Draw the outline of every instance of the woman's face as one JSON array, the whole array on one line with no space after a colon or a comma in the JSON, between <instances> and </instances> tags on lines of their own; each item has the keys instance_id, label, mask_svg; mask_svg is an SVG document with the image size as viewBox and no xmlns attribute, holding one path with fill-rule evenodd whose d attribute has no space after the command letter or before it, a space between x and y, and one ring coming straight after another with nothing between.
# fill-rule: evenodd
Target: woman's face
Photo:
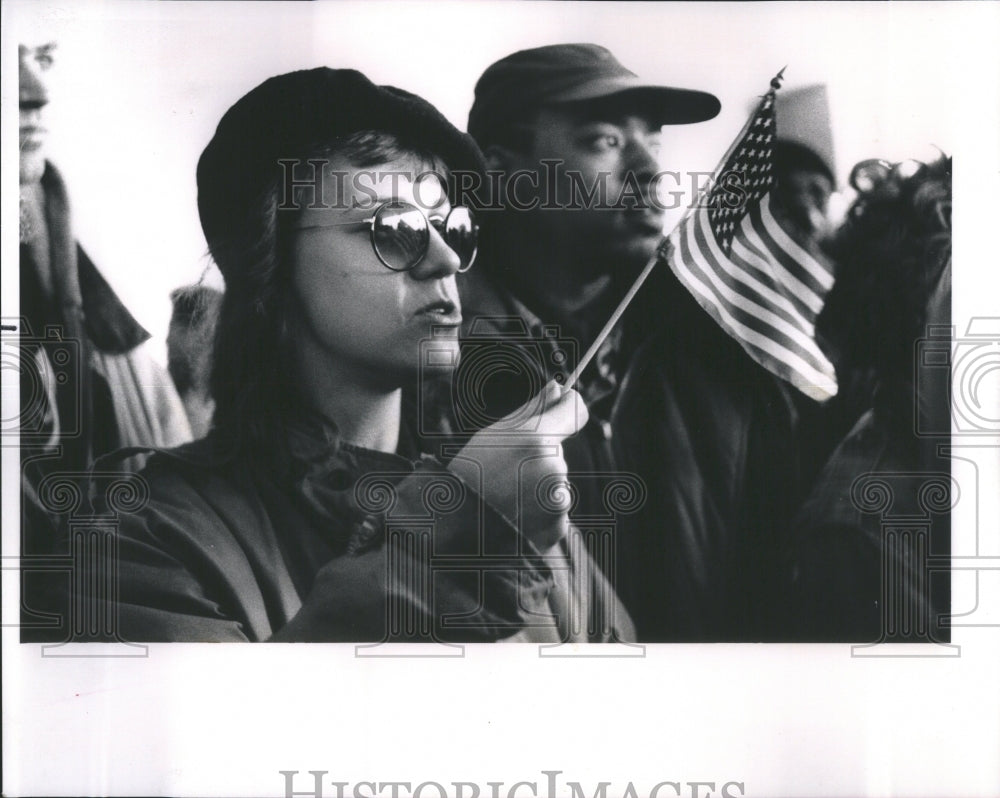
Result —
<instances>
[{"instance_id":1,"label":"woman's face","mask_svg":"<svg viewBox=\"0 0 1000 798\"><path fill-rule=\"evenodd\" d=\"M360 170L343 159L332 158L324 169L324 203L333 208L303 208L296 223L292 248L294 290L297 307L298 348L307 369L328 368L389 389L411 379L422 366L437 371L454 369L458 361L458 328L461 322L461 308L455 277L461 261L431 225L429 250L419 264L407 272L393 271L381 262L371 244L371 224L349 224L371 218L380 203L398 198L417 206L429 217L446 217L451 207L437 180L415 181L428 168L414 157Z\"/></svg>"}]
</instances>

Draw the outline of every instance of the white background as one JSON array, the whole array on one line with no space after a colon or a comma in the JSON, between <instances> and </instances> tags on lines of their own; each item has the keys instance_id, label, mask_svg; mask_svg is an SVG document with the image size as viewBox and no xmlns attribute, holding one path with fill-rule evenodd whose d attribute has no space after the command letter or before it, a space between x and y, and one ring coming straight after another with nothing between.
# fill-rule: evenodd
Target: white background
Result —
<instances>
[{"instance_id":1,"label":"white background","mask_svg":"<svg viewBox=\"0 0 1000 798\"><path fill-rule=\"evenodd\" d=\"M471 648L465 660L355 660L347 647L160 646L141 660L42 659L36 647L16 645L16 630L4 629L4 794L126 794L283 795L279 769L303 771L296 789L309 788L307 769L328 770L330 780L485 781L543 780L541 769L558 769L592 793L597 781L610 781L613 796L630 781L647 788L660 781L716 781L744 781L747 795L1000 795L1000 627L955 630L960 658L856 660L845 646L650 647L642 660L539 660L533 648ZM786 64L786 86L828 83L840 177L861 157L932 158L935 145L956 156L955 322L961 334L969 318L997 313L995 234L1000 153L1000 7L993 4L834 4L316 3L7 3L3 4L3 316L15 316L16 42L58 40L50 109L51 153L67 178L79 238L136 316L158 336L166 330L169 289L198 279L208 266L195 205L194 165L223 111L242 94L273 73L320 65L360 68L377 82L394 83L428 98L463 129L476 78L489 63L519 48L561 41L593 41L606 45L643 78L713 91L724 105L716 121L666 131L665 168L711 170L747 117L747 105ZM956 551L1000 555L995 492L997 451L976 454L979 471L960 474L966 503L955 510ZM16 457L4 451L4 556L17 553L17 518L7 510L16 491ZM996 571L980 580L981 599L996 625L999 593ZM968 609L976 599L967 575L956 576L956 607ZM4 623L16 618L16 594L4 573ZM997 394L993 370L985 401Z\"/></svg>"},{"instance_id":2,"label":"white background","mask_svg":"<svg viewBox=\"0 0 1000 798\"><path fill-rule=\"evenodd\" d=\"M559 41L594 41L609 47L631 69L651 81L710 90L722 100L722 114L707 124L666 128L664 169L711 171L746 120L751 99L767 90L770 78L787 64L785 89L819 82L828 84L840 178L862 157L930 158L935 145L951 154L964 134L997 120L997 107L978 107L963 131L963 83L985 90L982 57L968 35L985 35L964 17L998 18L985 11L960 13L933 2L916 7L798 6L788 4L710 5L511 3L172 3L118 3L8 4L6 40L58 41L48 110L52 160L62 169L70 191L78 238L139 319L159 338L166 334L169 289L198 280L208 264L196 208L195 164L222 114L236 99L270 75L320 65L359 68L377 82L397 84L430 100L464 131L476 79L489 64L514 50Z\"/></svg>"}]
</instances>

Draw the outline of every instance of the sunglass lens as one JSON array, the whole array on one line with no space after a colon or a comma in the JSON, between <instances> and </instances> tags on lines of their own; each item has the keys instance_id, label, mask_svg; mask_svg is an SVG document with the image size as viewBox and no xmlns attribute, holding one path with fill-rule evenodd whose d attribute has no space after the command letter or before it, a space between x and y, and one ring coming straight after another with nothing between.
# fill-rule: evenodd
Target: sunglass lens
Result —
<instances>
[{"instance_id":1,"label":"sunglass lens","mask_svg":"<svg viewBox=\"0 0 1000 798\"><path fill-rule=\"evenodd\" d=\"M462 206L453 207L446 220L444 237L449 247L459 256L461 263L460 271L464 272L470 268L476 256L478 243L478 227L470 210Z\"/></svg>"},{"instance_id":2,"label":"sunglass lens","mask_svg":"<svg viewBox=\"0 0 1000 798\"><path fill-rule=\"evenodd\" d=\"M373 240L377 252L387 266L392 269L402 271L410 269L417 265L426 253L429 241L429 231L426 216L417 208L403 202L392 202L383 206L376 215L373 231Z\"/></svg>"}]
</instances>

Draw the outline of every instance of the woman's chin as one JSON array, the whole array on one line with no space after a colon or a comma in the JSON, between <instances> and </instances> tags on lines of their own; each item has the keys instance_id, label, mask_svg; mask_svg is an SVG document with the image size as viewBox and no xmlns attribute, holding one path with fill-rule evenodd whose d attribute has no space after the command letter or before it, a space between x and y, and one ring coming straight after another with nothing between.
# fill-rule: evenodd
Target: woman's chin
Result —
<instances>
[{"instance_id":1,"label":"woman's chin","mask_svg":"<svg viewBox=\"0 0 1000 798\"><path fill-rule=\"evenodd\" d=\"M420 341L418 366L420 373L435 376L439 376L453 372L458 367L460 351L457 328L442 328L434 330L430 336Z\"/></svg>"}]
</instances>

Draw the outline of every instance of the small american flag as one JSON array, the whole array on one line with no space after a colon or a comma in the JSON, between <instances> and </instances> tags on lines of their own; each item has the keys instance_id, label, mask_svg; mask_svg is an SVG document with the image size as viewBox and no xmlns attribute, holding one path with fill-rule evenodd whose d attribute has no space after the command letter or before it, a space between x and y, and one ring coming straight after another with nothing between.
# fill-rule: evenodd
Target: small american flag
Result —
<instances>
[{"instance_id":1,"label":"small american flag","mask_svg":"<svg viewBox=\"0 0 1000 798\"><path fill-rule=\"evenodd\" d=\"M782 77L778 75L712 179L711 187L700 195L696 208L681 221L669 237L667 259L673 272L703 307L759 364L816 400L825 400L838 393L834 369L814 341L814 323L833 281L831 269L793 240L779 225L770 210L770 192L773 186L773 147L776 136L774 98Z\"/></svg>"}]
</instances>

